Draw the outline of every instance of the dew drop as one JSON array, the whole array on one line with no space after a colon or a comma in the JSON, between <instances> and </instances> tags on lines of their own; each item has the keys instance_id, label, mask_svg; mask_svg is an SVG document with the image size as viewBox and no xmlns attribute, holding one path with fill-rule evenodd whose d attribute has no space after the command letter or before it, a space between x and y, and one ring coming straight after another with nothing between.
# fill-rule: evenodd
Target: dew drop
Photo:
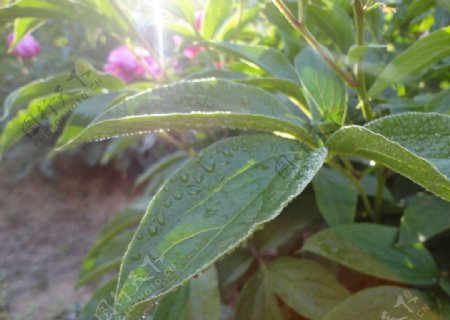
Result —
<instances>
[{"instance_id":1,"label":"dew drop","mask_svg":"<svg viewBox=\"0 0 450 320\"><path fill-rule=\"evenodd\" d=\"M188 182L189 177L188 176L186 173L182 172L180 174L179 172L179 177L180 181L184 182L184 183Z\"/></svg>"},{"instance_id":2,"label":"dew drop","mask_svg":"<svg viewBox=\"0 0 450 320\"><path fill-rule=\"evenodd\" d=\"M190 190L187 192L191 195L197 195L203 190L200 188L195 186L191 186L188 190Z\"/></svg>"},{"instance_id":3,"label":"dew drop","mask_svg":"<svg viewBox=\"0 0 450 320\"><path fill-rule=\"evenodd\" d=\"M136 239L141 240L143 240L143 234L139 232L137 232L136 235Z\"/></svg>"},{"instance_id":4,"label":"dew drop","mask_svg":"<svg viewBox=\"0 0 450 320\"><path fill-rule=\"evenodd\" d=\"M179 189L175 191L173 195L176 200L181 200L183 197L183 191L182 193L181 189Z\"/></svg>"},{"instance_id":5,"label":"dew drop","mask_svg":"<svg viewBox=\"0 0 450 320\"><path fill-rule=\"evenodd\" d=\"M163 212L157 212L156 217L157 222L161 225L164 225L165 223L165 217Z\"/></svg>"},{"instance_id":6,"label":"dew drop","mask_svg":"<svg viewBox=\"0 0 450 320\"><path fill-rule=\"evenodd\" d=\"M226 149L225 148L222 152L223 155L227 157L232 157L233 155L234 154L230 151L232 150Z\"/></svg>"},{"instance_id":7,"label":"dew drop","mask_svg":"<svg viewBox=\"0 0 450 320\"><path fill-rule=\"evenodd\" d=\"M199 173L194 176L194 180L199 184L203 181L204 177L202 173Z\"/></svg>"},{"instance_id":8,"label":"dew drop","mask_svg":"<svg viewBox=\"0 0 450 320\"><path fill-rule=\"evenodd\" d=\"M215 165L216 167L215 161L211 159L207 159L202 163L202 167L205 171L209 172L213 172L215 169Z\"/></svg>"},{"instance_id":9,"label":"dew drop","mask_svg":"<svg viewBox=\"0 0 450 320\"><path fill-rule=\"evenodd\" d=\"M150 226L148 229L148 233L152 236L156 236L158 233L158 228L155 226Z\"/></svg>"},{"instance_id":10,"label":"dew drop","mask_svg":"<svg viewBox=\"0 0 450 320\"><path fill-rule=\"evenodd\" d=\"M133 252L131 255L131 259L132 261L136 261L140 259L141 255L139 252Z\"/></svg>"},{"instance_id":11,"label":"dew drop","mask_svg":"<svg viewBox=\"0 0 450 320\"><path fill-rule=\"evenodd\" d=\"M169 198L167 198L163 203L164 206L168 208L169 207L171 206L172 202L173 201Z\"/></svg>"}]
</instances>

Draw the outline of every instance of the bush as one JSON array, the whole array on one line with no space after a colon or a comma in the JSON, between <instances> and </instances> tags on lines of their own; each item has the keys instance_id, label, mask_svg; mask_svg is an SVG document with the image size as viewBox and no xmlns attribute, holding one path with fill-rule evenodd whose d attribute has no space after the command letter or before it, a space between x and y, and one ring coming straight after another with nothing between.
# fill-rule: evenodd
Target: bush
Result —
<instances>
[{"instance_id":1,"label":"bush","mask_svg":"<svg viewBox=\"0 0 450 320\"><path fill-rule=\"evenodd\" d=\"M136 319L147 313L154 319L217 319L221 317L240 319L298 319L299 315L309 319L450 319L449 249L450 154L449 79L450 30L448 1L405 0L386 3L368 0L340 1L241 1L211 0L196 9L191 1L165 1L162 7L134 9L119 1L48 1L44 7L34 1L22 0L0 11L0 19L14 22L16 42L46 19L83 24L87 34L100 33L106 39L119 39L118 48L110 53L104 74L85 60L79 60L72 71L27 84L9 94L4 103L4 119L8 119L1 137L2 153L25 136L39 145L60 128L61 132L51 155L91 142L120 137L107 146L107 157L118 157L149 132L157 132L181 150L162 158L137 178L137 185L148 184L143 196L125 210L114 215L84 259L78 286L102 277L102 284L82 311L78 319ZM349 279L341 276L350 269L372 279L376 285L353 288ZM200 137L223 128L221 139L198 152L209 140ZM133 16L150 14L150 26L132 24ZM172 134L191 131L196 138ZM147 27L158 35L148 41Z\"/></svg>"}]
</instances>

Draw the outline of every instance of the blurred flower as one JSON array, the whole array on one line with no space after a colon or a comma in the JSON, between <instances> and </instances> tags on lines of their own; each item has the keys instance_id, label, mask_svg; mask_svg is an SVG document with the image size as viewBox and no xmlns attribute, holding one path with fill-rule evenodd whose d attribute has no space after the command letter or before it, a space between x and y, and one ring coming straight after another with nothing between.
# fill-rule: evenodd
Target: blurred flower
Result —
<instances>
[{"instance_id":1,"label":"blurred flower","mask_svg":"<svg viewBox=\"0 0 450 320\"><path fill-rule=\"evenodd\" d=\"M31 59L39 55L41 50L41 46L40 45L31 34L27 34L21 39L17 45L12 51L12 55L26 59ZM7 40L8 48L12 44L14 36L12 33L7 36Z\"/></svg>"},{"instance_id":2,"label":"blurred flower","mask_svg":"<svg viewBox=\"0 0 450 320\"><path fill-rule=\"evenodd\" d=\"M183 52L186 58L191 59L193 59L199 54L205 50L205 48L201 46L197 45L193 46L192 46L185 48Z\"/></svg>"},{"instance_id":3,"label":"blurred flower","mask_svg":"<svg viewBox=\"0 0 450 320\"><path fill-rule=\"evenodd\" d=\"M221 61L215 61L214 63L214 67L217 69L221 70L225 69L225 62Z\"/></svg>"},{"instance_id":4,"label":"blurred flower","mask_svg":"<svg viewBox=\"0 0 450 320\"><path fill-rule=\"evenodd\" d=\"M204 15L203 11L197 11L195 14L195 27L197 31L200 31L202 27L203 23Z\"/></svg>"},{"instance_id":5,"label":"blurred flower","mask_svg":"<svg viewBox=\"0 0 450 320\"><path fill-rule=\"evenodd\" d=\"M137 79L147 76L159 77L162 74L158 64L150 55L147 51L141 48L137 48L134 53L126 46L120 46L109 53L107 61L103 68L105 72L118 76L126 82L130 82Z\"/></svg>"}]
</instances>

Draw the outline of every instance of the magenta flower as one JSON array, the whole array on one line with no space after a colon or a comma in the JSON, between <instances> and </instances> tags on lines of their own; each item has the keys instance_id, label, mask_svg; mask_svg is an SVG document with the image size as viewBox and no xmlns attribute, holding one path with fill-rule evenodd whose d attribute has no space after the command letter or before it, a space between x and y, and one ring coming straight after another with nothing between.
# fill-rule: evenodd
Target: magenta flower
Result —
<instances>
[{"instance_id":1,"label":"magenta flower","mask_svg":"<svg viewBox=\"0 0 450 320\"><path fill-rule=\"evenodd\" d=\"M191 46L184 49L183 52L186 58L190 59L194 59L197 55L204 51L205 49L204 47L197 45L193 46Z\"/></svg>"},{"instance_id":2,"label":"magenta flower","mask_svg":"<svg viewBox=\"0 0 450 320\"><path fill-rule=\"evenodd\" d=\"M135 50L135 54L133 54L127 46L120 46L109 53L107 61L103 68L105 72L118 76L127 83L140 78L147 76L159 77L161 74L161 70L156 62L149 54L146 50L139 48Z\"/></svg>"},{"instance_id":3,"label":"magenta flower","mask_svg":"<svg viewBox=\"0 0 450 320\"><path fill-rule=\"evenodd\" d=\"M40 45L31 34L27 34L21 39L15 48L11 52L13 56L20 57L23 59L31 59L38 56L41 50L41 46ZM12 44L14 36L12 33L7 36L7 40L8 48Z\"/></svg>"}]
</instances>

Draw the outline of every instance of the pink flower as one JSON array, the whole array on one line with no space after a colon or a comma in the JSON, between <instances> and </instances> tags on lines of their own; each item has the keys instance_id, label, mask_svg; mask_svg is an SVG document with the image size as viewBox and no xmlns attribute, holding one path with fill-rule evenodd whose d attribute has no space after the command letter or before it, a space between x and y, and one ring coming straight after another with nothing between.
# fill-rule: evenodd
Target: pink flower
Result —
<instances>
[{"instance_id":1,"label":"pink flower","mask_svg":"<svg viewBox=\"0 0 450 320\"><path fill-rule=\"evenodd\" d=\"M183 52L186 58L191 59L193 59L199 54L205 50L205 48L201 46L197 45L193 46L185 48Z\"/></svg>"},{"instance_id":2,"label":"pink flower","mask_svg":"<svg viewBox=\"0 0 450 320\"><path fill-rule=\"evenodd\" d=\"M137 48L134 55L127 46L120 46L109 53L107 61L103 68L105 72L118 76L126 82L130 82L137 79L147 76L159 77L161 74L161 70L156 62L145 49ZM146 66L144 63L145 60Z\"/></svg>"},{"instance_id":3,"label":"pink flower","mask_svg":"<svg viewBox=\"0 0 450 320\"><path fill-rule=\"evenodd\" d=\"M216 61L213 63L215 68L221 70L225 69L225 63L222 61Z\"/></svg>"},{"instance_id":4,"label":"pink flower","mask_svg":"<svg viewBox=\"0 0 450 320\"><path fill-rule=\"evenodd\" d=\"M27 34L22 38L14 49L11 54L17 57L21 57L23 59L31 59L39 55L41 50L41 46L40 45L31 34ZM7 36L7 43L9 47L12 44L14 36L12 33Z\"/></svg>"}]
</instances>

